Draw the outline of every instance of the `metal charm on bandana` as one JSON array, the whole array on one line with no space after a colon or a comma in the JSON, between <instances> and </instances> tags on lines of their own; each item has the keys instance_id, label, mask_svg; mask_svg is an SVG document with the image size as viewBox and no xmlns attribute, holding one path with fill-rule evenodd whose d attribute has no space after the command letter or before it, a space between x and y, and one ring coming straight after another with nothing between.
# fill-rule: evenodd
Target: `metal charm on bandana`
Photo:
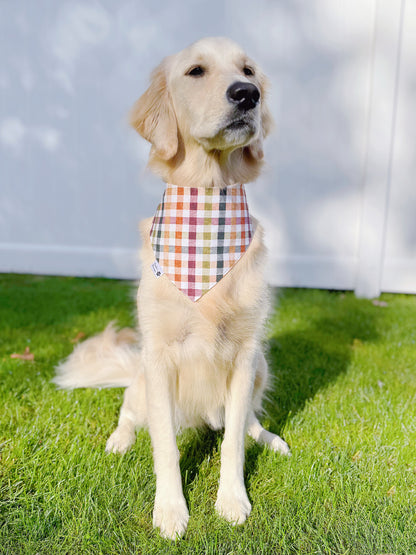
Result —
<instances>
[{"instance_id":1,"label":"metal charm on bandana","mask_svg":"<svg viewBox=\"0 0 416 555\"><path fill-rule=\"evenodd\" d=\"M196 301L222 279L247 250L252 237L252 228L244 186L234 185L223 189L217 188L198 188L167 185L161 204L157 208L150 233L151 243L157 260L151 265L157 278L163 273L185 294L192 300Z\"/></svg>"}]
</instances>

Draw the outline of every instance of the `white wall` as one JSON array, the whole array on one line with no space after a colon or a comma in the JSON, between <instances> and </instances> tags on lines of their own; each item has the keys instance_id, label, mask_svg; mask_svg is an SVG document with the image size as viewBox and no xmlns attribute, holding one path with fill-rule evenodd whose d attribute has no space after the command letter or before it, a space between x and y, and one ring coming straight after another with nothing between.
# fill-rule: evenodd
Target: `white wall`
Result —
<instances>
[{"instance_id":1,"label":"white wall","mask_svg":"<svg viewBox=\"0 0 416 555\"><path fill-rule=\"evenodd\" d=\"M148 145L126 126L126 112L147 85L149 73L162 57L205 35L227 35L239 42L263 67L272 81L271 107L278 126L266 149L268 165L262 178L247 187L251 211L265 223L270 253L269 279L273 284L355 289L360 295L375 296L382 290L416 292L416 190L413 184L415 169L416 7L412 0L258 0L255 4L246 0L125 1L23 0L0 3L0 271L104 276L133 278L139 275L136 253L139 243L137 221L154 213L164 186L145 169Z\"/></svg>"}]
</instances>

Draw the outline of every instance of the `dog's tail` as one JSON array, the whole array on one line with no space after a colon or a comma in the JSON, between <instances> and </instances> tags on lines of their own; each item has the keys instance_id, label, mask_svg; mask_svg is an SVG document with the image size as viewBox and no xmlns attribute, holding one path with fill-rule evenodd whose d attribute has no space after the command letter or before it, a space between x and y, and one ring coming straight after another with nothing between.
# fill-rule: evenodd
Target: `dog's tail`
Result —
<instances>
[{"instance_id":1,"label":"dog's tail","mask_svg":"<svg viewBox=\"0 0 416 555\"><path fill-rule=\"evenodd\" d=\"M66 389L94 387L129 387L135 375L141 369L141 355L138 335L133 329L125 328L117 331L111 322L101 334L88 339L78 345L65 361L61 362L56 369L56 375L53 381L58 387Z\"/></svg>"}]
</instances>

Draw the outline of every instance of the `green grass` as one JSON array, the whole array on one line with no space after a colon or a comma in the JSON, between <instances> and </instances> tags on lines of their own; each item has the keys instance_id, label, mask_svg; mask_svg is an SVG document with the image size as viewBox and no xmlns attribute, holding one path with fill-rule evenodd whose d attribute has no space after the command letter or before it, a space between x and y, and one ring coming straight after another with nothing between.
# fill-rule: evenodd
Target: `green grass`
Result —
<instances>
[{"instance_id":1,"label":"green grass","mask_svg":"<svg viewBox=\"0 0 416 555\"><path fill-rule=\"evenodd\" d=\"M284 458L247 441L246 483L254 511L245 525L234 528L216 516L214 506L218 481L221 434L188 431L179 437L182 477L191 516L185 539L175 543L162 540L152 528L152 506L155 488L149 434L142 430L133 449L123 457L104 454L105 441L115 426L123 393L121 389L58 391L51 383L55 364L73 349L71 341L80 331L88 336L101 330L108 321L116 319L122 326L134 324L134 284L101 279L58 278L0 275L0 493L0 554L150 554L155 553L222 554L416 554L416 297L384 294L381 298L388 306L375 306L371 301L355 299L354 294L313 290L281 290L276 299L276 307L268 328L268 355L275 382L266 404L265 426L283 435L292 447L292 458ZM34 362L10 358L10 354L23 352L28 345L35 356Z\"/></svg>"}]
</instances>

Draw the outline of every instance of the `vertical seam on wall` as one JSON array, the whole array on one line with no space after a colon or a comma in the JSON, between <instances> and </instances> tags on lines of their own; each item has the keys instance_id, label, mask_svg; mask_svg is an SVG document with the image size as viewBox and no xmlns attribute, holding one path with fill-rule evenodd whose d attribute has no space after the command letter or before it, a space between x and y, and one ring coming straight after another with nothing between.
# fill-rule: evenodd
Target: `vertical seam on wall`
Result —
<instances>
[{"instance_id":1,"label":"vertical seam on wall","mask_svg":"<svg viewBox=\"0 0 416 555\"><path fill-rule=\"evenodd\" d=\"M381 263L381 269L379 279L379 287L381 288L382 277L384 270L384 262L386 249L387 233L387 229L389 218L389 207L391 196L391 186L393 166L393 158L395 150L395 141L397 117L398 105L398 99L400 84L401 63L403 38L404 16L406 0L401 0L397 47L396 58L395 77L395 81L393 97L393 106L391 122L390 139L387 178L387 184L385 196L385 208L383 221Z\"/></svg>"},{"instance_id":2,"label":"vertical seam on wall","mask_svg":"<svg viewBox=\"0 0 416 555\"><path fill-rule=\"evenodd\" d=\"M361 185L360 189L361 193L359 218L358 223L358 242L357 263L355 273L356 274L354 288L356 288L360 269L360 256L363 238L362 233L363 235L365 208L365 204L366 200L365 196L366 184L368 176L369 142L370 144L370 129L372 117L372 102L374 86L374 72L375 56L378 30L377 25L377 20L378 0L374 0L374 4L372 34L369 68L369 79L366 106L366 123L365 130L364 153L361 180Z\"/></svg>"},{"instance_id":3,"label":"vertical seam on wall","mask_svg":"<svg viewBox=\"0 0 416 555\"><path fill-rule=\"evenodd\" d=\"M374 259L376 271L372 277L371 296L380 295L387 238L387 232L386 228L388 220L394 149L401 59L402 38L404 23L405 0L400 0L400 4L394 8L395 16L394 30L391 36L393 44L391 63L391 94L385 132L386 142L384 150L384 163L382 179L382 192L378 194L377 207L380 203L380 219L377 231L379 239ZM392 7L381 0L375 0L373 36L372 40L368 94L365 147L362 171L360 216L358 227L359 233L358 260L356 269L355 290L365 295L369 293L362 292L366 258L368 252L364 255L366 245L367 213L369 199L369 180L374 162L372 158L372 152L374 137L375 99L378 94L380 56L384 55L380 47L380 42L382 38L382 31L380 25L383 8L389 6L391 11ZM375 191L370 191L373 195Z\"/></svg>"}]
</instances>

